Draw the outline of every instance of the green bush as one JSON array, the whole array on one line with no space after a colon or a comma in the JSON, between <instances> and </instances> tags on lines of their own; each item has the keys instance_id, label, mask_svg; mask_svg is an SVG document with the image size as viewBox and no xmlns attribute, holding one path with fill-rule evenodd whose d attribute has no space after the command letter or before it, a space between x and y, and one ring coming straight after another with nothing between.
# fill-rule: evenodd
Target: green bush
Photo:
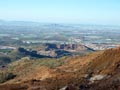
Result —
<instances>
[{"instance_id":1,"label":"green bush","mask_svg":"<svg viewBox=\"0 0 120 90\"><path fill-rule=\"evenodd\" d=\"M5 72L1 72L0 75L0 83L3 83L7 81L16 77L17 76L12 73Z\"/></svg>"},{"instance_id":2,"label":"green bush","mask_svg":"<svg viewBox=\"0 0 120 90\"><path fill-rule=\"evenodd\" d=\"M11 62L11 59L7 56L0 56L0 66L5 65Z\"/></svg>"}]
</instances>

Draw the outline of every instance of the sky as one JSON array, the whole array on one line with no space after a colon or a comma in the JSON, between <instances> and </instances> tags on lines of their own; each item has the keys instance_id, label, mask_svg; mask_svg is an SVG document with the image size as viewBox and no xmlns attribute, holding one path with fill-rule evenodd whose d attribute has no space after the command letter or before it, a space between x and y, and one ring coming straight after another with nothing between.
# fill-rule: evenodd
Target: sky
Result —
<instances>
[{"instance_id":1,"label":"sky","mask_svg":"<svg viewBox=\"0 0 120 90\"><path fill-rule=\"evenodd\" d=\"M0 0L0 19L4 20L8 20L27 21L32 21L43 22L62 23L66 23L85 24L95 24L120 25L120 0Z\"/></svg>"}]
</instances>

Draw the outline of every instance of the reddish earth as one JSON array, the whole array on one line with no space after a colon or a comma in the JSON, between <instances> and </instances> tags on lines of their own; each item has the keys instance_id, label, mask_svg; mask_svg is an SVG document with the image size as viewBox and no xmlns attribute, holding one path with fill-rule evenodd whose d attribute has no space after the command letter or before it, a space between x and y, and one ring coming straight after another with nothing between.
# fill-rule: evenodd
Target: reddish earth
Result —
<instances>
[{"instance_id":1,"label":"reddish earth","mask_svg":"<svg viewBox=\"0 0 120 90\"><path fill-rule=\"evenodd\" d=\"M111 49L103 51L93 53L88 55L84 57L74 57L72 58L63 65L59 67L52 69L51 69L47 67L38 67L34 68L34 70L26 74L27 75L23 77L22 75L12 80L0 85L0 90L120 90L120 52L120 48L114 48L116 49ZM18 83L14 81L20 80L20 82Z\"/></svg>"}]
</instances>

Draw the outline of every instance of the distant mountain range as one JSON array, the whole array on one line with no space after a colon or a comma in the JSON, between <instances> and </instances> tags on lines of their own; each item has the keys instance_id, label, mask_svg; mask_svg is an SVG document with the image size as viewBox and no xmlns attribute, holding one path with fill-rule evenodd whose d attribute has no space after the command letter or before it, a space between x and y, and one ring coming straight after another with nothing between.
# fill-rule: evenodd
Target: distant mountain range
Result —
<instances>
[{"instance_id":1,"label":"distant mountain range","mask_svg":"<svg viewBox=\"0 0 120 90\"><path fill-rule=\"evenodd\" d=\"M32 26L30 25L38 26L41 24L37 22L27 21L10 21L0 20L0 25L7 25L11 26L9 25L20 26Z\"/></svg>"},{"instance_id":2,"label":"distant mountain range","mask_svg":"<svg viewBox=\"0 0 120 90\"><path fill-rule=\"evenodd\" d=\"M72 28L73 26L76 27L85 27L94 28L98 27L105 28L103 27L110 28L116 28L114 27L119 28L120 28L120 26L110 25L102 25L88 24L74 24L60 23L47 23L46 21L46 23L31 21L19 21L15 20L17 21L5 20L0 19L0 25L9 25L22 26L32 26L30 25L37 26L42 26L40 25L51 27L51 26L54 27L65 27L63 28L67 27L68 29L68 27Z\"/></svg>"}]
</instances>

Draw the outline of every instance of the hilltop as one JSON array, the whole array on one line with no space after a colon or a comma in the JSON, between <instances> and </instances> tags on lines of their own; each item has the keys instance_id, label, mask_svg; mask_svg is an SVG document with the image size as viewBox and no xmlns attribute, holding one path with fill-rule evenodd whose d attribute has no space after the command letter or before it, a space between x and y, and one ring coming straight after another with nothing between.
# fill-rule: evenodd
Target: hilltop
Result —
<instances>
[{"instance_id":1,"label":"hilltop","mask_svg":"<svg viewBox=\"0 0 120 90\"><path fill-rule=\"evenodd\" d=\"M13 75L17 75L15 77L5 82L0 85L1 90L119 90L120 88L120 77L119 79L120 73L119 74L120 68L120 48L113 48L115 49L110 49L103 51L94 52L85 56L77 56L68 58L66 57L62 58L58 60L53 60L49 59L41 61L42 60L36 60L38 61L33 60L29 60L29 58L23 58L22 60L14 62L13 63L9 65L7 69L3 70L4 74L6 72L13 73Z\"/></svg>"}]
</instances>

